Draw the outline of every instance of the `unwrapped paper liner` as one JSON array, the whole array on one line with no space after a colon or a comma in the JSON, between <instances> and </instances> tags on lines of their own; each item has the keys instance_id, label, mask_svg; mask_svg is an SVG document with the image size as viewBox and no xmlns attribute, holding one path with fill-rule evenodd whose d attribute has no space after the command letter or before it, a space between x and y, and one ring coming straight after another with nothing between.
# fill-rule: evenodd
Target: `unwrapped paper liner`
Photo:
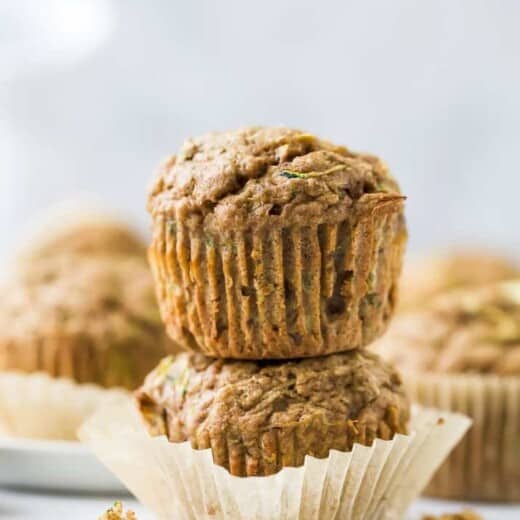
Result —
<instances>
[{"instance_id":1,"label":"unwrapped paper liner","mask_svg":"<svg viewBox=\"0 0 520 520\"><path fill-rule=\"evenodd\" d=\"M414 409L409 436L398 434L390 442L378 439L369 447L355 444L353 450L347 453L332 450L326 460L306 456L304 467L285 468L275 475L264 477L237 477L212 462L211 450L193 450L188 442L171 443L164 436L152 437L146 432L133 405L100 408L80 429L79 436L138 499L161 519L175 520L188 519L261 519L344 520L353 519L376 520L401 518L411 502L420 494L434 472L472 423L465 415L420 408Z\"/></svg>"},{"instance_id":2,"label":"unwrapped paper liner","mask_svg":"<svg viewBox=\"0 0 520 520\"><path fill-rule=\"evenodd\" d=\"M0 372L0 431L2 435L46 439L74 440L79 426L100 406L113 401L120 403L130 402L130 393L120 389L106 389L94 384L79 384L64 378L53 378L44 373L30 373L10 372Z\"/></svg>"}]
</instances>

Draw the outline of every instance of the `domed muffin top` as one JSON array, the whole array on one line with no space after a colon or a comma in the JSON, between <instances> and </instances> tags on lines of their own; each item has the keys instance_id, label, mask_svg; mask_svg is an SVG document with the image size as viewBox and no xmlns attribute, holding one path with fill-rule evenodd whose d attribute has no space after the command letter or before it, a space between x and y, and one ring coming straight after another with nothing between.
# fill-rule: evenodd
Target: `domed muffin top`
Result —
<instances>
[{"instance_id":1,"label":"domed muffin top","mask_svg":"<svg viewBox=\"0 0 520 520\"><path fill-rule=\"evenodd\" d=\"M423 310L398 316L391 325L386 335L376 343L376 349L386 358L396 363L401 369L410 371L494 373L502 375L520 375L520 279L471 289L453 291L437 297Z\"/></svg>"},{"instance_id":2,"label":"domed muffin top","mask_svg":"<svg viewBox=\"0 0 520 520\"><path fill-rule=\"evenodd\" d=\"M192 225L198 225L202 221L218 222L220 229L225 223L237 226L263 223L267 220L274 222L312 221L313 217L340 219L366 194L382 194L381 203L400 200L398 187L383 162L373 156L355 153L342 146L338 146L301 131L284 128L251 127L230 132L214 133L186 141L178 154L171 157L164 163L150 193L148 207L152 215L163 215L192 220Z\"/></svg>"}]
</instances>

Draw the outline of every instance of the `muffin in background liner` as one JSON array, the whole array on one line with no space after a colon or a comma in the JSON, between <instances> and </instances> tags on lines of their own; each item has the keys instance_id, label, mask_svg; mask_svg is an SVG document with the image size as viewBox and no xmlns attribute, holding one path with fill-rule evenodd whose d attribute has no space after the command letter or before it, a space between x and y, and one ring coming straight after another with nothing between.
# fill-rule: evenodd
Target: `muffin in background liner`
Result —
<instances>
[{"instance_id":1,"label":"muffin in background liner","mask_svg":"<svg viewBox=\"0 0 520 520\"><path fill-rule=\"evenodd\" d=\"M435 497L479 500L520 501L520 279L490 285L447 292L439 296L419 311L398 316L393 321L388 332L374 346L375 351L399 368L411 398L421 405L465 413L474 420L471 432L449 458L425 493Z\"/></svg>"},{"instance_id":2,"label":"muffin in background liner","mask_svg":"<svg viewBox=\"0 0 520 520\"><path fill-rule=\"evenodd\" d=\"M186 141L181 151L164 163L150 193L148 207L153 219L153 242L148 251L163 317L172 339L208 356L239 359L286 359L324 355L367 345L385 330L396 303L397 284L407 235L404 217L404 198L385 164L375 157L354 152L298 130L252 127L231 132L217 133Z\"/></svg>"},{"instance_id":3,"label":"muffin in background liner","mask_svg":"<svg viewBox=\"0 0 520 520\"><path fill-rule=\"evenodd\" d=\"M448 499L520 501L520 377L501 377L492 375L417 373L413 374L405 373L402 378L412 400L423 405L465 414L472 419L473 425L469 432L436 473L424 492L426 495Z\"/></svg>"},{"instance_id":4,"label":"muffin in background liner","mask_svg":"<svg viewBox=\"0 0 520 520\"><path fill-rule=\"evenodd\" d=\"M388 332L374 344L374 350L401 370L403 382L411 399L420 405L467 414L473 421L472 429L433 478L425 493L440 498L475 500L520 501L520 279L480 287L451 291L439 296L422 310L397 316L393 321Z\"/></svg>"},{"instance_id":5,"label":"muffin in background liner","mask_svg":"<svg viewBox=\"0 0 520 520\"><path fill-rule=\"evenodd\" d=\"M77 440L77 428L98 408L109 403L124 403L131 402L131 394L126 390L117 388L107 389L94 384L79 384L67 378L53 378L45 373L0 372L0 433L7 436L54 440Z\"/></svg>"},{"instance_id":6,"label":"muffin in background liner","mask_svg":"<svg viewBox=\"0 0 520 520\"><path fill-rule=\"evenodd\" d=\"M325 460L307 456L302 467L284 468L275 475L263 477L236 477L213 463L211 450L194 450L188 442L172 443L163 436L151 437L146 431L134 406L108 405L99 409L79 430L79 436L138 499L161 519L209 518L222 519L335 519L369 519L401 518L409 505L419 494L437 468L470 426L471 421L463 415L419 408L415 409L411 421L409 435L396 434L391 441L376 439L370 447L355 444L352 451L346 453L332 450Z\"/></svg>"}]
</instances>

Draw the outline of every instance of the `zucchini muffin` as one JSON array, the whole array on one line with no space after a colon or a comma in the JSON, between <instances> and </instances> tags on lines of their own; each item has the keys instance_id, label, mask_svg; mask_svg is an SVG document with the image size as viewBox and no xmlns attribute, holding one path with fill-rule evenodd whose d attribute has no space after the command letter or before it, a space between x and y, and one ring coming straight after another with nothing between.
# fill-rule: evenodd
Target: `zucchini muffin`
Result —
<instances>
[{"instance_id":1,"label":"zucchini muffin","mask_svg":"<svg viewBox=\"0 0 520 520\"><path fill-rule=\"evenodd\" d=\"M145 256L146 247L142 239L126 225L108 217L95 214L90 214L85 216L77 215L70 215L64 218L64 222L50 222L44 231L31 238L17 257L24 262L32 262L60 254L74 254L87 256L110 255Z\"/></svg>"},{"instance_id":2,"label":"zucchini muffin","mask_svg":"<svg viewBox=\"0 0 520 520\"><path fill-rule=\"evenodd\" d=\"M136 394L137 403L151 435L166 435L171 442L189 441L194 449L212 448L213 461L236 476L263 476L273 474L287 466L302 466L306 455L322 458L328 457L329 450L351 451L354 443L371 445L375 438L391 439L395 433L405 433L409 416L409 405L397 373L372 353L358 350L329 356L291 361L244 361L212 359L197 353L183 353L174 358L167 356L147 378Z\"/></svg>"},{"instance_id":3,"label":"zucchini muffin","mask_svg":"<svg viewBox=\"0 0 520 520\"><path fill-rule=\"evenodd\" d=\"M520 494L520 279L482 287L451 292L434 299L426 309L396 317L389 331L377 344L376 349L386 358L396 363L403 373L403 378L413 398L423 405L465 413L473 419L473 428L437 474L427 491L431 495L452 498L519 501Z\"/></svg>"},{"instance_id":4,"label":"zucchini muffin","mask_svg":"<svg viewBox=\"0 0 520 520\"><path fill-rule=\"evenodd\" d=\"M215 357L246 359L266 359L308 357L358 348L371 342L384 331L396 305L397 285L406 238L402 194L383 162L372 156L355 153L297 130L282 128L248 128L232 132L211 134L185 142L180 152L164 162L149 196L148 207L153 219L153 242L148 252L156 282L162 316L171 337L194 350Z\"/></svg>"},{"instance_id":5,"label":"zucchini muffin","mask_svg":"<svg viewBox=\"0 0 520 520\"><path fill-rule=\"evenodd\" d=\"M423 307L435 296L452 289L481 286L514 278L520 276L520 267L509 259L483 251L473 250L466 250L444 255L433 256L429 258L423 258L410 263L405 262L403 273L401 279L399 309L407 311Z\"/></svg>"},{"instance_id":6,"label":"zucchini muffin","mask_svg":"<svg viewBox=\"0 0 520 520\"><path fill-rule=\"evenodd\" d=\"M3 297L0 303L0 370L15 370L29 373L42 371L56 377L68 377L80 383L91 382L106 386L122 386L132 389L139 385L146 375L165 354L172 351L172 343L164 331L154 293L152 280L145 259L137 257L82 257L74 255L60 255L35 262L31 269L19 274L3 287Z\"/></svg>"}]
</instances>

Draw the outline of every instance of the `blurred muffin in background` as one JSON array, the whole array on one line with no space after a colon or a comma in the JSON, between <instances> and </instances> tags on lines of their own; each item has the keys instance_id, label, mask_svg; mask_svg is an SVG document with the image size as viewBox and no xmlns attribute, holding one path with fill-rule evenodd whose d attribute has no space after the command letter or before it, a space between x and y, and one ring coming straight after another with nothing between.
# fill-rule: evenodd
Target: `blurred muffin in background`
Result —
<instances>
[{"instance_id":1,"label":"blurred muffin in background","mask_svg":"<svg viewBox=\"0 0 520 520\"><path fill-rule=\"evenodd\" d=\"M106 387L121 386L131 389L141 383L143 378L166 353L172 351L172 342L167 338L159 314L150 273L144 258L128 256L105 256L85 257L63 254L36 261L26 270L6 283L0 303L0 370L19 370L25 372L43 371L55 377L67 377L81 383L92 382Z\"/></svg>"},{"instance_id":2,"label":"blurred muffin in background","mask_svg":"<svg viewBox=\"0 0 520 520\"><path fill-rule=\"evenodd\" d=\"M37 230L29 234L17 256L17 260L23 263L31 262L59 254L74 254L90 256L95 255L132 255L144 257L146 248L142 238L135 233L129 226L116 219L99 212L68 211L63 213L50 211L48 216L44 217Z\"/></svg>"},{"instance_id":3,"label":"blurred muffin in background","mask_svg":"<svg viewBox=\"0 0 520 520\"><path fill-rule=\"evenodd\" d=\"M507 258L489 253L488 251L468 250L427 257L405 262L403 273L401 277L399 311L406 311L423 307L435 296L445 291L453 289L483 285L489 283L498 282L520 276L520 265Z\"/></svg>"},{"instance_id":4,"label":"blurred muffin in background","mask_svg":"<svg viewBox=\"0 0 520 520\"><path fill-rule=\"evenodd\" d=\"M424 309L411 313L399 315L392 323L387 334L374 345L381 356L395 363L402 372L404 381L413 399L423 405L464 413L473 419L473 426L468 435L452 454L436 475L427 489L427 494L446 498L520 501L520 380L520 278L511 281L448 292L433 299Z\"/></svg>"},{"instance_id":5,"label":"blurred muffin in background","mask_svg":"<svg viewBox=\"0 0 520 520\"><path fill-rule=\"evenodd\" d=\"M77 428L100 404L115 399L129 399L129 392L140 384L151 368L166 354L178 350L166 334L160 318L150 271L146 259L144 245L139 236L124 224L97 211L72 209L52 210L38 220L38 225L25 238L25 245L13 259L13 265L3 270L4 276L0 286L3 296L0 302L0 427L12 436L75 440Z\"/></svg>"}]
</instances>

